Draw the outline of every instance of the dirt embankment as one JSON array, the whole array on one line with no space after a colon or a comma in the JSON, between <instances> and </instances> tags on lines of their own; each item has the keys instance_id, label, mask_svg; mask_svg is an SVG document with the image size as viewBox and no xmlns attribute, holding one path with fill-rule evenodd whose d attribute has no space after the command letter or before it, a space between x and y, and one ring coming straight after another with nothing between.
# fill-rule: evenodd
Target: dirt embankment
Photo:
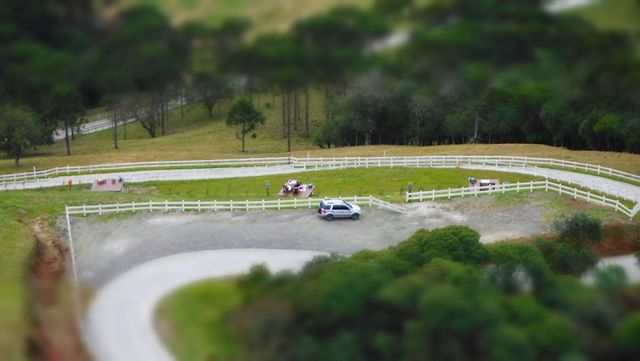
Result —
<instances>
[{"instance_id":1,"label":"dirt embankment","mask_svg":"<svg viewBox=\"0 0 640 361\"><path fill-rule=\"evenodd\" d=\"M37 218L31 227L37 242L26 279L27 288L29 293L28 319L31 324L31 331L26 347L30 359L40 361L86 361L90 360L82 344L82 339L74 317L73 306L69 290L69 285L64 276L65 268L68 258L68 250L63 239L59 236L51 225L51 218Z\"/></svg>"},{"instance_id":2,"label":"dirt embankment","mask_svg":"<svg viewBox=\"0 0 640 361\"><path fill-rule=\"evenodd\" d=\"M598 247L598 252L601 256L605 257L625 255L640 251L640 224L636 223L628 223L624 224L607 224L603 226L603 240Z\"/></svg>"}]
</instances>

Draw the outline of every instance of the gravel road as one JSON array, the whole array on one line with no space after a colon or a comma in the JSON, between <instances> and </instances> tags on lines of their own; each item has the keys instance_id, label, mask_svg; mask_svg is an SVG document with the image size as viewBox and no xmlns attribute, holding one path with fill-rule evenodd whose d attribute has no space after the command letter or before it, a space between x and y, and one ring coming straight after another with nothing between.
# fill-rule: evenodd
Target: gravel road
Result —
<instances>
[{"instance_id":1,"label":"gravel road","mask_svg":"<svg viewBox=\"0 0 640 361\"><path fill-rule=\"evenodd\" d=\"M361 219L357 221L345 220L325 221L319 218L313 209L309 210L196 213L158 213L116 217L72 217L72 230L80 279L86 285L99 287L129 269L157 258L174 254L204 250L234 248L258 248L310 250L348 255L362 249L379 249L388 247L406 239L420 228L432 229L455 224L468 225L480 232L482 242L491 242L508 238L526 237L548 231L551 227L545 220L548 203L544 196L530 199L524 204L505 207L496 206L492 197L453 200L449 202L429 202L406 205L408 210L405 215L383 210L366 208Z\"/></svg>"},{"instance_id":2,"label":"gravel road","mask_svg":"<svg viewBox=\"0 0 640 361\"><path fill-rule=\"evenodd\" d=\"M154 315L157 304L162 298L178 288L187 284L210 278L229 276L247 272L252 265L263 263L273 272L288 270L299 270L307 261L323 253L307 251L250 249L252 250L230 249L226 250L206 251L180 254L161 258L136 267L102 288L96 295L87 315L84 325L84 335L88 346L96 361L170 361L174 359L164 347L155 330L154 323Z\"/></svg>"}]
</instances>

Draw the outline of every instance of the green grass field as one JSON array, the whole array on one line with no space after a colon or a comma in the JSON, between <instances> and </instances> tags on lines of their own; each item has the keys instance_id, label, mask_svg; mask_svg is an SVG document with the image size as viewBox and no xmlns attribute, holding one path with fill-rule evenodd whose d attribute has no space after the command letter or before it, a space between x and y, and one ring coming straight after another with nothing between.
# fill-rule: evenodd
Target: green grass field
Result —
<instances>
[{"instance_id":1,"label":"green grass field","mask_svg":"<svg viewBox=\"0 0 640 361\"><path fill-rule=\"evenodd\" d=\"M234 279L223 279L195 284L180 290L163 301L158 310L158 327L165 342L178 360L236 360L243 350L234 338L228 324L228 313L241 304L241 295Z\"/></svg>"}]
</instances>

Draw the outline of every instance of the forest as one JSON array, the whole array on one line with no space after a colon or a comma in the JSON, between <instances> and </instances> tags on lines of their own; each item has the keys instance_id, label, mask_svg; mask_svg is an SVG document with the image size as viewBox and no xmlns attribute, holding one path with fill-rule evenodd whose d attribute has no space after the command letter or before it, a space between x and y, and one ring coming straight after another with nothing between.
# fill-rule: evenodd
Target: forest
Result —
<instances>
[{"instance_id":1,"label":"forest","mask_svg":"<svg viewBox=\"0 0 640 361\"><path fill-rule=\"evenodd\" d=\"M282 138L294 136L309 137L320 147L380 144L428 145L470 143L536 143L576 149L640 152L640 62L632 33L601 30L572 14L558 14L546 12L543 0L436 0L428 2L376 0L372 8L339 7L296 22L288 32L248 35L252 25L248 19L232 18L215 25L192 21L177 24L157 8L146 4L120 8L115 1L4 0L0 13L0 147L17 164L32 148L53 142L52 135L57 128L66 129L67 150L88 109L102 106L112 110L114 126L132 116L154 137L164 135L170 109L177 102L199 102L210 111L221 101L241 97L252 99L255 93L270 93L282 107ZM309 126L309 88L323 89L325 114L319 130L312 135ZM390 47L378 46L402 28L408 39Z\"/></svg>"},{"instance_id":2,"label":"forest","mask_svg":"<svg viewBox=\"0 0 640 361\"><path fill-rule=\"evenodd\" d=\"M243 303L228 318L235 335L249 355L259 355L260 360L585 360L630 360L640 352L637 336L640 332L639 294L625 283L624 271L614 266L599 269L594 276L594 286L584 284L579 277L594 266L598 258L593 249L603 237L600 221L582 213L556 221L557 238L530 243L504 242L488 245L481 244L477 232L465 226L453 226L432 230L421 230L399 245L379 251L363 250L349 257L331 256L319 257L307 264L302 272L270 274L264 266L255 266L250 273L239 280Z\"/></svg>"}]
</instances>

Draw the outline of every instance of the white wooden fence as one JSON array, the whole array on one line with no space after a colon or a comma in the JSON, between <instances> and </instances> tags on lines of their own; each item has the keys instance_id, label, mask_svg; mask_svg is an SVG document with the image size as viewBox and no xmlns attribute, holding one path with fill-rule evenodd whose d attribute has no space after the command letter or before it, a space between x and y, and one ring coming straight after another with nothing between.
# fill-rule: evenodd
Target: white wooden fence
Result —
<instances>
[{"instance_id":1,"label":"white wooden fence","mask_svg":"<svg viewBox=\"0 0 640 361\"><path fill-rule=\"evenodd\" d=\"M63 175L68 175L87 174L118 170L127 171L146 169L174 168L178 169L201 168L230 167L229 166L245 167L250 166L273 166L289 164L291 159L287 157L270 157L268 158L248 158L205 160L169 161L160 161L117 163L82 166L71 166L57 167L39 171L35 169L30 172L17 173L4 175L0 175L0 182L6 184L38 181L40 179Z\"/></svg>"},{"instance_id":2,"label":"white wooden fence","mask_svg":"<svg viewBox=\"0 0 640 361\"><path fill-rule=\"evenodd\" d=\"M405 157L361 157L305 158L283 157L249 158L206 160L168 161L136 162L104 164L81 166L65 166L42 170L35 170L28 172L0 175L0 183L29 182L54 176L93 173L97 173L105 171L125 171L147 169L175 168L179 169L230 166L259 166L282 165L288 164L306 169L325 169L386 167L452 168L467 165L477 165L503 167L533 167L556 168L579 172L584 172L611 177L615 177L628 182L640 183L640 176L638 175L602 166L549 158L539 158L504 156L409 156Z\"/></svg>"},{"instance_id":3,"label":"white wooden fence","mask_svg":"<svg viewBox=\"0 0 640 361\"><path fill-rule=\"evenodd\" d=\"M261 200L229 201L159 201L137 202L118 204L107 204L72 206L66 206L66 213L69 215L83 215L96 214L100 215L112 213L148 211L162 211L166 212L173 211L243 211L256 210L310 208L318 206L321 199L316 199L312 198L302 199L292 198L294 199ZM375 206L403 214L405 210L403 207L386 202L371 196L355 196L351 197L338 197L344 201L371 207Z\"/></svg>"},{"instance_id":4,"label":"white wooden fence","mask_svg":"<svg viewBox=\"0 0 640 361\"><path fill-rule=\"evenodd\" d=\"M477 165L501 167L530 167L555 168L578 172L583 172L612 177L617 177L624 181L640 183L640 175L630 173L598 165L547 158L539 158L511 156L457 156L419 156L371 157L293 158L292 165L309 169L336 168L402 167L437 168L452 168L467 165Z\"/></svg>"},{"instance_id":5,"label":"white wooden fence","mask_svg":"<svg viewBox=\"0 0 640 361\"><path fill-rule=\"evenodd\" d=\"M419 201L419 202L440 199L450 199L453 197L476 197L479 195L513 192L532 192L536 190L552 191L571 196L575 199L579 198L590 202L594 202L603 206L613 208L616 212L620 212L629 217L632 218L640 212L640 202L630 209L618 199L609 198L605 195L600 195L596 194L550 181L546 180L542 181L519 182L508 184L502 184L495 186L454 188L406 193L406 202Z\"/></svg>"}]
</instances>

